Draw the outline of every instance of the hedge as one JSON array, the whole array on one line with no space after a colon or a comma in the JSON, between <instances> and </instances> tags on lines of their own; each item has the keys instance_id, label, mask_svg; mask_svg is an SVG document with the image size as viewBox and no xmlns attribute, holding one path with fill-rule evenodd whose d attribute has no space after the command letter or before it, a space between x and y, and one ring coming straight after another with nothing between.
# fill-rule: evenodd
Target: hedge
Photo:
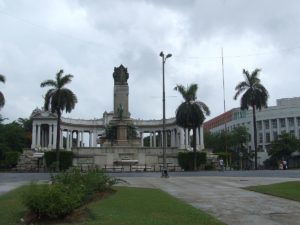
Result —
<instances>
[{"instance_id":1,"label":"hedge","mask_svg":"<svg viewBox=\"0 0 300 225\"><path fill-rule=\"evenodd\" d=\"M178 155L178 162L181 168L185 170L193 170L194 160L195 153L193 152L180 152ZM207 159L206 154L205 152L196 152L197 162L196 164L198 169L200 166L201 165L205 164Z\"/></svg>"},{"instance_id":2,"label":"hedge","mask_svg":"<svg viewBox=\"0 0 300 225\"><path fill-rule=\"evenodd\" d=\"M59 159L60 170L65 170L72 166L73 156L73 152L67 151L60 151L59 154L60 161ZM47 168L55 168L56 158L56 151L52 151L48 152L45 152L44 158L45 156L45 161Z\"/></svg>"}]
</instances>

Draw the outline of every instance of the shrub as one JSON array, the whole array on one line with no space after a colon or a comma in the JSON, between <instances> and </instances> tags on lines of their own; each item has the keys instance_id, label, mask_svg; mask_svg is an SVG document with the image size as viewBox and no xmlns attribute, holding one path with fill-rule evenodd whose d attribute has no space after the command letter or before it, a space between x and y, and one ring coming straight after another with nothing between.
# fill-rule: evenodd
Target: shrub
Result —
<instances>
[{"instance_id":1,"label":"shrub","mask_svg":"<svg viewBox=\"0 0 300 225\"><path fill-rule=\"evenodd\" d=\"M59 152L60 156L60 161L59 159L60 170L66 170L70 167L72 166L73 154L72 152L68 151L61 151ZM55 168L56 162L56 153L55 151L51 151L49 152L45 152L45 155L44 155L47 168Z\"/></svg>"},{"instance_id":2,"label":"shrub","mask_svg":"<svg viewBox=\"0 0 300 225\"><path fill-rule=\"evenodd\" d=\"M31 184L22 195L22 199L24 204L29 208L31 212L35 213L38 218L42 217L57 218L63 217L68 214L72 212L75 208L79 207L81 203L82 194L78 187L69 187L62 184L45 185Z\"/></svg>"},{"instance_id":3,"label":"shrub","mask_svg":"<svg viewBox=\"0 0 300 225\"><path fill-rule=\"evenodd\" d=\"M6 152L5 155L5 163L7 167L13 167L17 165L20 153L16 151L8 151L10 152Z\"/></svg>"},{"instance_id":4,"label":"shrub","mask_svg":"<svg viewBox=\"0 0 300 225\"><path fill-rule=\"evenodd\" d=\"M193 166L194 160L193 162L194 156L194 152L180 152L178 155L178 162L182 169L187 170L193 170ZM204 152L197 152L196 154L197 160L197 164L196 162L197 168L199 168L201 164L202 165L206 163L206 153Z\"/></svg>"},{"instance_id":5,"label":"shrub","mask_svg":"<svg viewBox=\"0 0 300 225\"><path fill-rule=\"evenodd\" d=\"M94 193L104 191L108 189L114 184L115 184L119 181L118 180L110 177L102 171L89 171L85 173L81 173L79 169L74 168L62 173L55 175L57 176L52 176L51 180L52 180L53 183L60 183L64 185L72 187L77 186L78 186L82 187L83 197L83 201L87 201L88 200L92 197Z\"/></svg>"},{"instance_id":6,"label":"shrub","mask_svg":"<svg viewBox=\"0 0 300 225\"><path fill-rule=\"evenodd\" d=\"M34 213L39 217L59 218L67 215L93 197L95 193L104 191L111 187L111 186L119 181L115 178L111 178L103 172L89 171L86 173L82 173L77 169L72 169L51 177L52 184L46 185L31 184L27 190L23 193L22 198L23 203Z\"/></svg>"}]
</instances>

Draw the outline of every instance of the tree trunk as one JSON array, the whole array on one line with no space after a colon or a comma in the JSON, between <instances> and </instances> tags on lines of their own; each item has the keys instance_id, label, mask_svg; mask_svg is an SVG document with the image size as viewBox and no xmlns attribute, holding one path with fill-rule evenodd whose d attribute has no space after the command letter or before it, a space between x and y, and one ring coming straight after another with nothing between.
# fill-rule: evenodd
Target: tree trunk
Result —
<instances>
[{"instance_id":1,"label":"tree trunk","mask_svg":"<svg viewBox=\"0 0 300 225\"><path fill-rule=\"evenodd\" d=\"M194 171L198 170L197 169L197 153L196 149L197 151L196 146L196 134L197 136L196 132L196 128L193 128L193 144L194 158Z\"/></svg>"},{"instance_id":2,"label":"tree trunk","mask_svg":"<svg viewBox=\"0 0 300 225\"><path fill-rule=\"evenodd\" d=\"M61 117L61 113L59 109L57 112L57 135L56 150L56 172L59 172L60 168L60 162L59 164L60 157L59 153L60 145L60 131Z\"/></svg>"},{"instance_id":3,"label":"tree trunk","mask_svg":"<svg viewBox=\"0 0 300 225\"><path fill-rule=\"evenodd\" d=\"M253 121L254 137L254 143L255 159L255 170L257 170L257 133L256 120L256 116L255 105L252 105L253 115Z\"/></svg>"}]
</instances>

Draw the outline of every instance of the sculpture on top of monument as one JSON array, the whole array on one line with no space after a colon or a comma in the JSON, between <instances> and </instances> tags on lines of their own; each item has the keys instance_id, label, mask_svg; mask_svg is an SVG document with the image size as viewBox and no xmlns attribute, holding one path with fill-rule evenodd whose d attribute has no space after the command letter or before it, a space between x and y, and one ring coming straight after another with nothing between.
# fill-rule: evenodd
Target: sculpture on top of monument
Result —
<instances>
[{"instance_id":1,"label":"sculpture on top of monument","mask_svg":"<svg viewBox=\"0 0 300 225\"><path fill-rule=\"evenodd\" d=\"M124 109L122 104L119 104L119 106L117 110L118 111L118 115L121 121L123 117L123 115Z\"/></svg>"},{"instance_id":2,"label":"sculpture on top of monument","mask_svg":"<svg viewBox=\"0 0 300 225\"><path fill-rule=\"evenodd\" d=\"M129 77L129 72L128 74L127 68L125 68L122 64L118 67L114 67L113 77L114 79L115 85L126 85L128 84L127 81Z\"/></svg>"}]
</instances>

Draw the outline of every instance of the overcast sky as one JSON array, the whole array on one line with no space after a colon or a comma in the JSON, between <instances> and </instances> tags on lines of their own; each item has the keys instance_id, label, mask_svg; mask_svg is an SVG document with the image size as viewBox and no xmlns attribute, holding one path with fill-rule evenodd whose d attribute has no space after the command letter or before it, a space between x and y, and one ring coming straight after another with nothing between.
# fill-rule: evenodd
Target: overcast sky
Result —
<instances>
[{"instance_id":1,"label":"overcast sky","mask_svg":"<svg viewBox=\"0 0 300 225\"><path fill-rule=\"evenodd\" d=\"M262 69L260 78L270 94L269 105L274 105L277 98L286 98L299 96L300 74L300 1L268 0L214 0L200 1L126 0L102 1L86 0L0 0L0 73L6 76L6 84L0 84L0 89L5 95L6 103L0 113L11 121L21 117L29 117L33 109L43 106L43 96L47 89L40 87L40 83L47 79L53 79L60 69L64 69L65 73L74 75L74 79L68 87L74 91L78 98L78 103L71 114L63 114L64 117L88 119L101 118L104 111L111 111L113 107L113 81L112 74L115 67L122 64L129 69L129 109L133 118L158 119L162 118L162 79L160 51L174 55L166 61L166 117L174 117L177 106L182 102L181 96L173 89L176 84L188 85L192 83L198 83L198 100L205 102L211 110L211 118L223 112L221 48L223 47L224 57L226 108L239 107L239 101L233 101L234 88L238 82L244 79L242 73L243 68L251 71L258 67Z\"/></svg>"}]
</instances>

